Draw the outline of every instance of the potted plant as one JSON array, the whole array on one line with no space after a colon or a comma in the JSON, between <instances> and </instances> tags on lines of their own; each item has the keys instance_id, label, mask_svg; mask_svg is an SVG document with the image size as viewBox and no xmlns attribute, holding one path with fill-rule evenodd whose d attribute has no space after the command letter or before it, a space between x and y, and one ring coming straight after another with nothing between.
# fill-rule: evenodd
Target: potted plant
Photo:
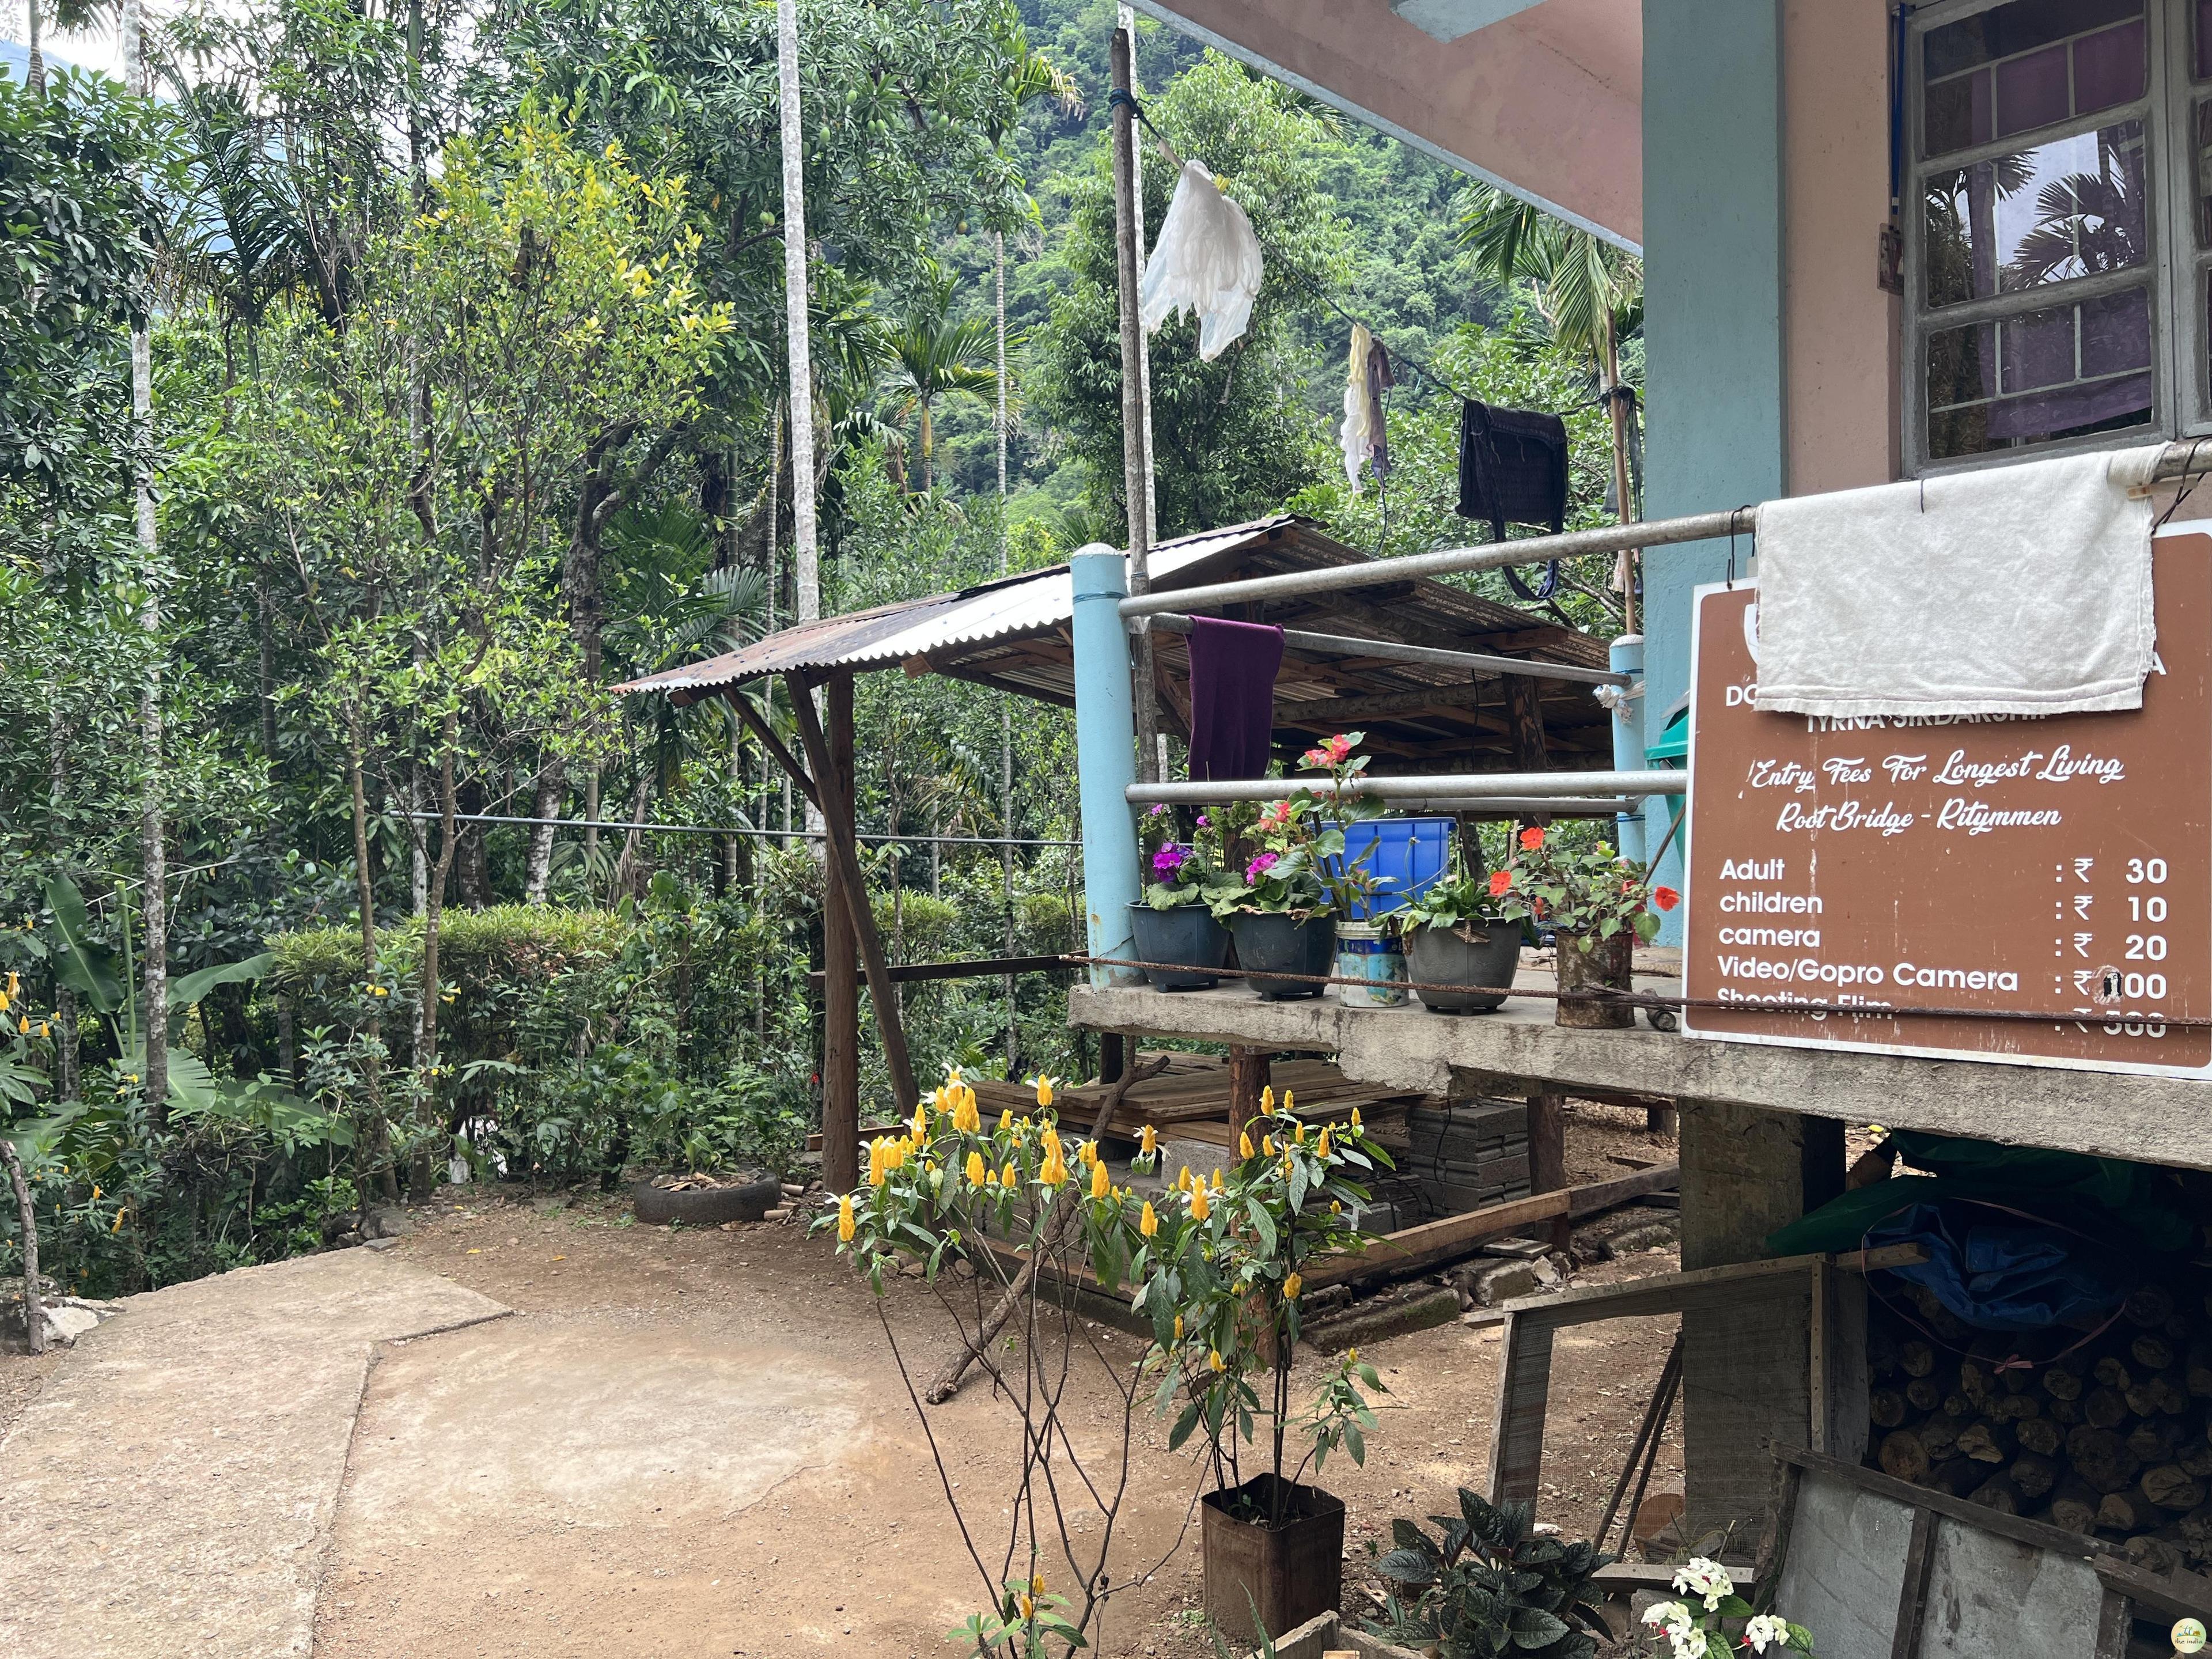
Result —
<instances>
[{"instance_id":1,"label":"potted plant","mask_svg":"<svg viewBox=\"0 0 2212 1659\"><path fill-rule=\"evenodd\" d=\"M1156 988L1170 991L1213 988L1227 959L1231 935L1211 908L1214 898L1241 890L1241 884L1222 868L1221 839L1209 814L1198 814L1194 832L1187 840L1179 838L1174 817L1164 805L1155 805L1144 821L1147 881L1141 902L1129 908L1137 957L1148 964L1146 975Z\"/></svg>"},{"instance_id":2,"label":"potted plant","mask_svg":"<svg viewBox=\"0 0 2212 1659\"><path fill-rule=\"evenodd\" d=\"M1814 1651L1811 1632L1771 1610L1762 1613L1738 1594L1730 1573L1718 1561L1694 1557L1674 1575L1673 1589L1686 1600L1655 1603L1642 1616L1653 1659L1659 1659L1662 1643L1668 1656L1724 1656L1732 1650L1761 1659L1769 1655L1777 1659L1793 1653L1811 1659ZM2175 1626L2178 1650L2182 1627Z\"/></svg>"},{"instance_id":3,"label":"potted plant","mask_svg":"<svg viewBox=\"0 0 2212 1659\"><path fill-rule=\"evenodd\" d=\"M1376 899L1392 878L1377 875L1370 866L1374 844L1370 842L1357 854L1347 854L1344 826L1383 817L1386 808L1371 798L1346 793L1346 786L1365 770L1369 759L1352 754L1364 733L1336 734L1303 756L1305 769L1328 771L1335 789L1328 805L1331 817L1316 838L1316 864L1334 916L1336 977L1347 982L1339 988L1340 1000L1352 1007L1395 1007L1406 1004L1407 972L1396 915L1376 912Z\"/></svg>"},{"instance_id":4,"label":"potted plant","mask_svg":"<svg viewBox=\"0 0 2212 1659\"><path fill-rule=\"evenodd\" d=\"M1156 1210L1146 1207L1127 1276L1139 1281L1133 1306L1152 1321L1161 1378L1154 1402L1164 1414L1182 1404L1168 1443L1177 1449L1202 1431L1213 1489L1201 1498L1206 1612L1237 1636L1288 1630L1340 1604L1345 1510L1341 1499L1305 1481L1340 1448L1363 1463L1366 1435L1376 1423L1368 1396L1386 1391L1373 1367L1349 1349L1324 1371L1315 1394L1301 1404L1291 1390L1291 1362L1302 1330L1303 1279L1316 1258L1360 1247L1359 1212L1370 1196L1360 1177L1391 1161L1367 1136L1355 1109L1349 1121L1316 1126L1301 1121L1287 1093L1277 1110L1272 1089L1241 1134L1237 1164L1208 1182L1183 1170Z\"/></svg>"},{"instance_id":5,"label":"potted plant","mask_svg":"<svg viewBox=\"0 0 2212 1659\"><path fill-rule=\"evenodd\" d=\"M1259 849L1246 861L1242 883L1216 897L1213 914L1227 921L1249 987L1264 1000L1277 1000L1321 995L1330 967L1334 939L1329 897L1320 867L1328 836L1316 834L1309 821L1315 809L1312 800L1298 798L1273 802L1261 812L1251 835Z\"/></svg>"},{"instance_id":6,"label":"potted plant","mask_svg":"<svg viewBox=\"0 0 2212 1659\"><path fill-rule=\"evenodd\" d=\"M1431 1012L1452 1013L1490 1012L1502 1006L1513 982L1522 943L1522 922L1509 914L1512 875L1503 870L1480 876L1456 858L1449 873L1407 902L1401 913L1411 975L1416 985L1496 988L1495 991L1417 989L1416 994Z\"/></svg>"},{"instance_id":7,"label":"potted plant","mask_svg":"<svg viewBox=\"0 0 2212 1659\"><path fill-rule=\"evenodd\" d=\"M1588 1029L1621 1029L1633 1024L1634 1007L1577 994L1598 991L1630 992L1633 945L1657 935L1660 912L1673 909L1680 896L1671 888L1650 885L1647 867L1621 858L1608 842L1530 827L1520 831L1499 896L1507 915L1526 915L1554 930L1559 1001L1556 1024Z\"/></svg>"},{"instance_id":8,"label":"potted plant","mask_svg":"<svg viewBox=\"0 0 2212 1659\"><path fill-rule=\"evenodd\" d=\"M1592 1659L1599 1636L1613 1639L1599 1610L1603 1593L1594 1581L1597 1570L1615 1559L1584 1540L1569 1543L1536 1530L1533 1503L1510 1502L1494 1506L1470 1491L1460 1489L1458 1517L1431 1516L1444 1530L1439 1540L1406 1518L1393 1521L1393 1548L1376 1560L1376 1570L1390 1587L1382 1619L1368 1623L1370 1632L1394 1643L1460 1659Z\"/></svg>"}]
</instances>

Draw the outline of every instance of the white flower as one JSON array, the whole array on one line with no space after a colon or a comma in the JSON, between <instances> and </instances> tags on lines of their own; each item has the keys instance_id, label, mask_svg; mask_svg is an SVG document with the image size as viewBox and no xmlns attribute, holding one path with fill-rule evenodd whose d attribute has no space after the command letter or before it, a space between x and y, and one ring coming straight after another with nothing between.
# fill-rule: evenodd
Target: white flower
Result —
<instances>
[{"instance_id":1,"label":"white flower","mask_svg":"<svg viewBox=\"0 0 2212 1659\"><path fill-rule=\"evenodd\" d=\"M1708 1650L1708 1637L1704 1630L1688 1626L1677 1626L1668 1632L1675 1659L1706 1659Z\"/></svg>"},{"instance_id":2,"label":"white flower","mask_svg":"<svg viewBox=\"0 0 2212 1659\"><path fill-rule=\"evenodd\" d=\"M1691 1620L1691 1613L1682 1602L1659 1602L1648 1608L1642 1617L1642 1621L1654 1627L1687 1625Z\"/></svg>"},{"instance_id":3,"label":"white flower","mask_svg":"<svg viewBox=\"0 0 2212 1659\"><path fill-rule=\"evenodd\" d=\"M1733 1595L1735 1589L1731 1577L1720 1564L1705 1558L1693 1558L1686 1566L1678 1571L1672 1585L1678 1591L1702 1596L1706 1611L1717 1610L1722 1598Z\"/></svg>"},{"instance_id":4,"label":"white flower","mask_svg":"<svg viewBox=\"0 0 2212 1659\"><path fill-rule=\"evenodd\" d=\"M1770 1644L1778 1647L1787 1647L1789 1638L1786 1620L1774 1615L1758 1615L1747 1621L1744 1635L1746 1643L1757 1653L1763 1655Z\"/></svg>"},{"instance_id":5,"label":"white flower","mask_svg":"<svg viewBox=\"0 0 2212 1659\"><path fill-rule=\"evenodd\" d=\"M2193 1656L2204 1650L2208 1641L2207 1629L2203 1623L2195 1618L2185 1618L2174 1625L2170 1633L2170 1638L2177 1653L2185 1656Z\"/></svg>"}]
</instances>

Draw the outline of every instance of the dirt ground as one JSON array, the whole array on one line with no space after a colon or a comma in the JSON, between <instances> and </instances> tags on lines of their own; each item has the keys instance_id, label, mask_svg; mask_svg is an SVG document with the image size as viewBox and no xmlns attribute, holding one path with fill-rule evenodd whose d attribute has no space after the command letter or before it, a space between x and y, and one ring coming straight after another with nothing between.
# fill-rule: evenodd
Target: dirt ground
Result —
<instances>
[{"instance_id":1,"label":"dirt ground","mask_svg":"<svg viewBox=\"0 0 2212 1659\"><path fill-rule=\"evenodd\" d=\"M791 1224L672 1232L635 1224L620 1202L455 1188L422 1212L399 1255L515 1309L514 1317L390 1347L371 1375L350 1455L316 1623L315 1652L331 1659L456 1655L666 1656L932 1655L985 1594L948 1507L946 1484L994 1570L1010 1522L1012 1416L977 1382L928 1415L945 1472L941 1480L867 1287L817 1238ZM1364 1468L1333 1461L1324 1480L1349 1505L1347 1596L1393 1517L1449 1511L1456 1486L1481 1485L1496 1381L1497 1330L1455 1323L1370 1346L1392 1395ZM1109 1570L1133 1587L1112 1598L1098 1651L1189 1659L1211 1652L1195 1613L1200 1589L1194 1459L1165 1450L1166 1426L1140 1405ZM1540 1515L1573 1537L1593 1528L1662 1363L1674 1322L1657 1318L1564 1332L1557 1352ZM1633 1114L1578 1103L1571 1109L1571 1174L1582 1182L1674 1155ZM1076 1365L1070 1418L1078 1449L1096 1469L1115 1468L1123 1419L1105 1366L1093 1358ZM893 1281L881 1314L916 1376L934 1370L949 1334L921 1285ZM58 1362L0 1359L0 1420ZM1672 1269L1672 1249L1594 1266L1583 1284ZM1096 1552L1102 1516L1069 1496L1079 1547ZM1679 1436L1665 1447L1652 1490L1680 1490ZM1136 1359L1134 1341L1101 1329L1101 1347L1118 1364ZM1048 1564L1049 1587L1073 1575Z\"/></svg>"}]
</instances>

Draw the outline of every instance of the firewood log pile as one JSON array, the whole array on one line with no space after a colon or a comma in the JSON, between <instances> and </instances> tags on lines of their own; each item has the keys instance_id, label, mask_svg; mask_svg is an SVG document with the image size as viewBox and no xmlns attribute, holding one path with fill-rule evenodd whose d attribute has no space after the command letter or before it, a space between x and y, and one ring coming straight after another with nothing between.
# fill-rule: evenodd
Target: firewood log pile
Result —
<instances>
[{"instance_id":1,"label":"firewood log pile","mask_svg":"<svg viewBox=\"0 0 2212 1659\"><path fill-rule=\"evenodd\" d=\"M2012 1514L2124 1543L2131 1560L2157 1573L2212 1565L2212 1297L2154 1285L2136 1291L2111 1325L2085 1342L2075 1329L2028 1334L1975 1330L1950 1313L1926 1289L1891 1281L1869 1303L1870 1461L1892 1476Z\"/></svg>"}]
</instances>

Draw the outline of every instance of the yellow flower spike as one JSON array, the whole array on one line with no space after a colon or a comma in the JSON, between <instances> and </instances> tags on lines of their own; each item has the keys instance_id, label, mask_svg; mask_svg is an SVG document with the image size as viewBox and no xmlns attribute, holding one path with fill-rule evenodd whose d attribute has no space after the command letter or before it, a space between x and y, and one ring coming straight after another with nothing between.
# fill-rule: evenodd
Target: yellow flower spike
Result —
<instances>
[{"instance_id":1,"label":"yellow flower spike","mask_svg":"<svg viewBox=\"0 0 2212 1659\"><path fill-rule=\"evenodd\" d=\"M1218 1348L1213 1348L1209 1351L1208 1363L1211 1369L1218 1374L1225 1370L1225 1364Z\"/></svg>"},{"instance_id":2,"label":"yellow flower spike","mask_svg":"<svg viewBox=\"0 0 2212 1659\"><path fill-rule=\"evenodd\" d=\"M1094 1167L1099 1159L1095 1142L1085 1141L1079 1146L1079 1161L1086 1168Z\"/></svg>"},{"instance_id":3,"label":"yellow flower spike","mask_svg":"<svg viewBox=\"0 0 2212 1659\"><path fill-rule=\"evenodd\" d=\"M40 1025L38 1034L42 1040L50 1036L50 1023L42 1021Z\"/></svg>"},{"instance_id":4,"label":"yellow flower spike","mask_svg":"<svg viewBox=\"0 0 2212 1659\"><path fill-rule=\"evenodd\" d=\"M1248 1131L1240 1133L1239 1149L1240 1156L1243 1158L1249 1159L1255 1156L1255 1149Z\"/></svg>"},{"instance_id":5,"label":"yellow flower spike","mask_svg":"<svg viewBox=\"0 0 2212 1659\"><path fill-rule=\"evenodd\" d=\"M1009 1160L1005 1166L1000 1176L1000 1185L1011 1190L1018 1186L1018 1172L1014 1164Z\"/></svg>"},{"instance_id":6,"label":"yellow flower spike","mask_svg":"<svg viewBox=\"0 0 2212 1659\"><path fill-rule=\"evenodd\" d=\"M1330 1208L1331 1214L1341 1214L1341 1201L1332 1200Z\"/></svg>"},{"instance_id":7,"label":"yellow flower spike","mask_svg":"<svg viewBox=\"0 0 2212 1659\"><path fill-rule=\"evenodd\" d=\"M1271 1135L1264 1133L1260 1148L1265 1155L1271 1157L1274 1155L1276 1149Z\"/></svg>"},{"instance_id":8,"label":"yellow flower spike","mask_svg":"<svg viewBox=\"0 0 2212 1659\"><path fill-rule=\"evenodd\" d=\"M1139 1230L1141 1235L1148 1239L1158 1233L1158 1219L1153 1206L1149 1200L1144 1203L1139 1215Z\"/></svg>"},{"instance_id":9,"label":"yellow flower spike","mask_svg":"<svg viewBox=\"0 0 2212 1659\"><path fill-rule=\"evenodd\" d=\"M1054 1099L1054 1079L1041 1073L1034 1081L1036 1103L1041 1108L1050 1108Z\"/></svg>"},{"instance_id":10,"label":"yellow flower spike","mask_svg":"<svg viewBox=\"0 0 2212 1659\"><path fill-rule=\"evenodd\" d=\"M115 1219L111 1230L111 1234L119 1233L125 1217L125 1212L119 1208L116 1214Z\"/></svg>"},{"instance_id":11,"label":"yellow flower spike","mask_svg":"<svg viewBox=\"0 0 2212 1659\"><path fill-rule=\"evenodd\" d=\"M1193 1177L1187 1164L1181 1167L1176 1183L1176 1190L1186 1193L1190 1190Z\"/></svg>"},{"instance_id":12,"label":"yellow flower spike","mask_svg":"<svg viewBox=\"0 0 2212 1659\"><path fill-rule=\"evenodd\" d=\"M1326 1158L1332 1155L1331 1128L1324 1125L1316 1144L1316 1153L1320 1158Z\"/></svg>"},{"instance_id":13,"label":"yellow flower spike","mask_svg":"<svg viewBox=\"0 0 2212 1659\"><path fill-rule=\"evenodd\" d=\"M1212 1173L1211 1186L1213 1192L1218 1193L1223 1191L1223 1177L1220 1170L1217 1169Z\"/></svg>"},{"instance_id":14,"label":"yellow flower spike","mask_svg":"<svg viewBox=\"0 0 2212 1659\"><path fill-rule=\"evenodd\" d=\"M980 1151L970 1151L966 1165L967 1179L971 1185L981 1186L986 1184L988 1170Z\"/></svg>"},{"instance_id":15,"label":"yellow flower spike","mask_svg":"<svg viewBox=\"0 0 2212 1659\"><path fill-rule=\"evenodd\" d=\"M8 1009L10 1000L8 994L3 990L0 990L0 1013L4 1013Z\"/></svg>"},{"instance_id":16,"label":"yellow flower spike","mask_svg":"<svg viewBox=\"0 0 2212 1659\"><path fill-rule=\"evenodd\" d=\"M998 1132L1002 1134L1009 1133L1013 1127L1014 1119L1011 1109L1005 1109L1002 1112L998 1126Z\"/></svg>"},{"instance_id":17,"label":"yellow flower spike","mask_svg":"<svg viewBox=\"0 0 2212 1659\"><path fill-rule=\"evenodd\" d=\"M1303 1283L1302 1276L1294 1270L1283 1281L1282 1291L1285 1300L1295 1300L1300 1293Z\"/></svg>"},{"instance_id":18,"label":"yellow flower spike","mask_svg":"<svg viewBox=\"0 0 2212 1659\"><path fill-rule=\"evenodd\" d=\"M1030 1588L1033 1593L1039 1595L1044 1594L1046 1588L1045 1579L1042 1572L1038 1571L1033 1574L1030 1583Z\"/></svg>"},{"instance_id":19,"label":"yellow flower spike","mask_svg":"<svg viewBox=\"0 0 2212 1659\"><path fill-rule=\"evenodd\" d=\"M1263 1087L1261 1103L1262 1110L1271 1113L1274 1107L1275 1093L1271 1084Z\"/></svg>"},{"instance_id":20,"label":"yellow flower spike","mask_svg":"<svg viewBox=\"0 0 2212 1659\"><path fill-rule=\"evenodd\" d=\"M1194 1220L1203 1222L1208 1218L1211 1206L1208 1194L1202 1185L1196 1188L1192 1194L1190 1203L1190 1213Z\"/></svg>"},{"instance_id":21,"label":"yellow flower spike","mask_svg":"<svg viewBox=\"0 0 2212 1659\"><path fill-rule=\"evenodd\" d=\"M18 1028L19 1035L28 1035L30 1029L30 1024L27 1015L19 1017Z\"/></svg>"},{"instance_id":22,"label":"yellow flower spike","mask_svg":"<svg viewBox=\"0 0 2212 1659\"><path fill-rule=\"evenodd\" d=\"M1034 1611L1034 1603L1030 1595L1024 1594L1019 1597L1019 1607L1022 1619L1025 1621L1032 1618Z\"/></svg>"},{"instance_id":23,"label":"yellow flower spike","mask_svg":"<svg viewBox=\"0 0 2212 1659\"><path fill-rule=\"evenodd\" d=\"M855 1236L856 1225L852 1194L847 1194L841 1198L839 1210L838 1233L841 1242L851 1243Z\"/></svg>"},{"instance_id":24,"label":"yellow flower spike","mask_svg":"<svg viewBox=\"0 0 2212 1659\"><path fill-rule=\"evenodd\" d=\"M1146 1156L1158 1151L1158 1131L1154 1126L1148 1123L1142 1129L1140 1138L1140 1152Z\"/></svg>"},{"instance_id":25,"label":"yellow flower spike","mask_svg":"<svg viewBox=\"0 0 2212 1659\"><path fill-rule=\"evenodd\" d=\"M1175 1316L1173 1329L1175 1340L1179 1342L1183 1339L1185 1328L1183 1316L1179 1313Z\"/></svg>"},{"instance_id":26,"label":"yellow flower spike","mask_svg":"<svg viewBox=\"0 0 2212 1659\"><path fill-rule=\"evenodd\" d=\"M1294 1092L1286 1089L1283 1097L1283 1111L1287 1115L1294 1110Z\"/></svg>"},{"instance_id":27,"label":"yellow flower spike","mask_svg":"<svg viewBox=\"0 0 2212 1659\"><path fill-rule=\"evenodd\" d=\"M1103 1160L1093 1162L1090 1192L1093 1199L1103 1200L1109 1196L1111 1192L1111 1183L1108 1170Z\"/></svg>"},{"instance_id":28,"label":"yellow flower spike","mask_svg":"<svg viewBox=\"0 0 2212 1659\"><path fill-rule=\"evenodd\" d=\"M920 1143L927 1138L927 1116L925 1106L918 1103L911 1125L912 1137L915 1142Z\"/></svg>"},{"instance_id":29,"label":"yellow flower spike","mask_svg":"<svg viewBox=\"0 0 2212 1659\"><path fill-rule=\"evenodd\" d=\"M1354 1128L1361 1127L1363 1121L1360 1108L1356 1105L1351 1109L1350 1121Z\"/></svg>"},{"instance_id":30,"label":"yellow flower spike","mask_svg":"<svg viewBox=\"0 0 2212 1659\"><path fill-rule=\"evenodd\" d=\"M1306 1133L1306 1127L1301 1123L1296 1128L1293 1138L1296 1144L1304 1145L1305 1141Z\"/></svg>"}]
</instances>

